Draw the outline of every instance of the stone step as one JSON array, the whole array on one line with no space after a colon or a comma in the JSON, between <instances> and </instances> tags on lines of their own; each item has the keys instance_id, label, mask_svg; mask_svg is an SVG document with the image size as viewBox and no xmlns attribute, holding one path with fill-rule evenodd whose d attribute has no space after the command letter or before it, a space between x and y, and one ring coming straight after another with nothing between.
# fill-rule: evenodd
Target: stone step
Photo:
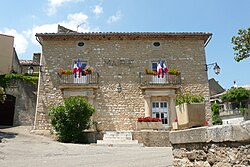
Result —
<instances>
[{"instance_id":1,"label":"stone step","mask_svg":"<svg viewBox=\"0 0 250 167\"><path fill-rule=\"evenodd\" d=\"M138 143L138 140L132 140L132 133L130 132L122 132L112 131L108 131L104 134L103 139L104 140L97 140L97 145L115 146L124 146L128 147L133 146L143 146L143 145Z\"/></svg>"},{"instance_id":2,"label":"stone step","mask_svg":"<svg viewBox=\"0 0 250 167\"><path fill-rule=\"evenodd\" d=\"M132 135L131 137L129 136L108 136L104 135L103 140L110 140L114 139L123 140L132 140Z\"/></svg>"},{"instance_id":3,"label":"stone step","mask_svg":"<svg viewBox=\"0 0 250 167\"><path fill-rule=\"evenodd\" d=\"M103 146L116 147L143 147L144 145L140 143L138 144L97 144L97 146Z\"/></svg>"},{"instance_id":4,"label":"stone step","mask_svg":"<svg viewBox=\"0 0 250 167\"><path fill-rule=\"evenodd\" d=\"M112 139L114 140L97 140L97 144L107 144L105 145L114 144L138 144L138 141L136 140L116 140Z\"/></svg>"},{"instance_id":5,"label":"stone step","mask_svg":"<svg viewBox=\"0 0 250 167\"><path fill-rule=\"evenodd\" d=\"M108 131L104 134L110 136L132 136L132 133L130 132L120 132L112 131Z\"/></svg>"}]
</instances>

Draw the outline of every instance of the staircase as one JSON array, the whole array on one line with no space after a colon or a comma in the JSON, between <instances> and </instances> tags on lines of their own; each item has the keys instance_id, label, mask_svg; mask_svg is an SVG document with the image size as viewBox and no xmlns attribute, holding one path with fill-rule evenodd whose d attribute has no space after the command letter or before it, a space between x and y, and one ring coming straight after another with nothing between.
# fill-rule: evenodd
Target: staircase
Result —
<instances>
[{"instance_id":1,"label":"staircase","mask_svg":"<svg viewBox=\"0 0 250 167\"><path fill-rule=\"evenodd\" d=\"M131 146L135 146L139 147L144 145L138 143L138 140L133 140L132 138L132 134L131 132L127 132L111 131L106 131L106 133L104 135L103 140L97 140L97 145L115 146L124 146L128 147Z\"/></svg>"}]
</instances>

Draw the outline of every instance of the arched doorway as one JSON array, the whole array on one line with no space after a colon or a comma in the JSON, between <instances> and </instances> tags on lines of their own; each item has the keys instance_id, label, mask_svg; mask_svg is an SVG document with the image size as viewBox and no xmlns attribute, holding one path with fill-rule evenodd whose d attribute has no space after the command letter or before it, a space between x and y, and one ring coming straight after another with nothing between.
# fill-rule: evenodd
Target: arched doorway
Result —
<instances>
[{"instance_id":1,"label":"arched doorway","mask_svg":"<svg viewBox=\"0 0 250 167\"><path fill-rule=\"evenodd\" d=\"M3 126L13 126L14 117L15 107L15 103L16 99L15 97L11 95L7 95L6 99L5 99L4 103L0 103L0 125Z\"/></svg>"}]
</instances>

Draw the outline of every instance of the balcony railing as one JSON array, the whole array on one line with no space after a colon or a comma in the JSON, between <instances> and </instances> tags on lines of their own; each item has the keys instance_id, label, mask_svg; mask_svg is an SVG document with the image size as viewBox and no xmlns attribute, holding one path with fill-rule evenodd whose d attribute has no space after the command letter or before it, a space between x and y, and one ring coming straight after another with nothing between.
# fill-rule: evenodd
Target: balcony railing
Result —
<instances>
[{"instance_id":1,"label":"balcony railing","mask_svg":"<svg viewBox=\"0 0 250 167\"><path fill-rule=\"evenodd\" d=\"M65 84L83 85L88 85L95 84L95 85L99 83L99 74L95 72L95 73L88 74L84 76L80 76L80 77L73 75L75 74L68 75L64 74L62 75L58 75L58 80L60 85Z\"/></svg>"},{"instance_id":2,"label":"balcony railing","mask_svg":"<svg viewBox=\"0 0 250 167\"><path fill-rule=\"evenodd\" d=\"M141 85L180 85L181 83L181 77L179 74L178 76L174 75L166 74L162 77L162 76L161 74L158 78L158 75L149 75L144 73L140 73L140 81Z\"/></svg>"}]
</instances>

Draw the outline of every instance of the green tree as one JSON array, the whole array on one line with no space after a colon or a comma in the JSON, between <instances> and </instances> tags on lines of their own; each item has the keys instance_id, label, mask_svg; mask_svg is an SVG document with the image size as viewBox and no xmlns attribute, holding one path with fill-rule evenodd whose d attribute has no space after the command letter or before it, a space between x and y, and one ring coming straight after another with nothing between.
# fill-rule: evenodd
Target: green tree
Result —
<instances>
[{"instance_id":1,"label":"green tree","mask_svg":"<svg viewBox=\"0 0 250 167\"><path fill-rule=\"evenodd\" d=\"M95 111L95 110L87 101L80 97L72 97L64 100L64 105L57 105L52 107L50 113L49 111L49 115L51 119L51 123L55 130L58 137L59 141L65 142L80 143L85 141L82 137L82 132L84 129L88 129L90 124L90 118Z\"/></svg>"},{"instance_id":2,"label":"green tree","mask_svg":"<svg viewBox=\"0 0 250 167\"><path fill-rule=\"evenodd\" d=\"M247 29L239 29L238 32L238 36L233 36L232 38L232 42L234 45L234 47L233 48L236 53L234 54L237 55L233 58L238 62L249 57L250 55L250 27Z\"/></svg>"},{"instance_id":3,"label":"green tree","mask_svg":"<svg viewBox=\"0 0 250 167\"><path fill-rule=\"evenodd\" d=\"M239 87L237 88L232 88L226 92L226 93L221 96L221 99L224 101L234 102L239 103L240 107L242 107L241 105L243 101L244 101L250 98L250 90L246 90L245 88Z\"/></svg>"},{"instance_id":4,"label":"green tree","mask_svg":"<svg viewBox=\"0 0 250 167\"><path fill-rule=\"evenodd\" d=\"M213 103L211 109L212 107L212 121L213 125L217 125L215 124L219 125L217 124L221 125L222 124L222 120L219 116L219 105L217 103Z\"/></svg>"},{"instance_id":5,"label":"green tree","mask_svg":"<svg viewBox=\"0 0 250 167\"><path fill-rule=\"evenodd\" d=\"M226 92L226 93L221 96L221 98L223 101L236 102L242 102L243 100L247 100L250 96L250 91L245 89L246 88L239 87L237 88L232 88Z\"/></svg>"}]
</instances>

